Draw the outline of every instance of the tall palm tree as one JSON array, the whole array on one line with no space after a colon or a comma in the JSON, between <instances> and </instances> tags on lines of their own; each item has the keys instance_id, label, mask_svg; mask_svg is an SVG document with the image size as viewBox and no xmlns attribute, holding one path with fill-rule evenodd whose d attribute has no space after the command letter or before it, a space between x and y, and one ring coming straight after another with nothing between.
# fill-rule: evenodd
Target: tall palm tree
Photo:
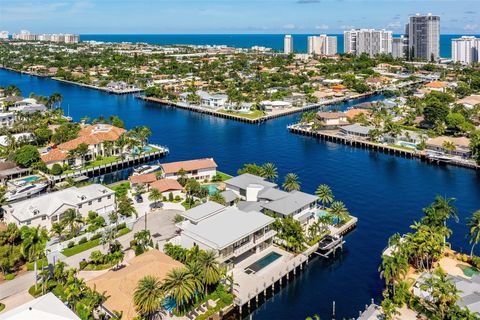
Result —
<instances>
[{"instance_id":1,"label":"tall palm tree","mask_svg":"<svg viewBox=\"0 0 480 320\"><path fill-rule=\"evenodd\" d=\"M152 188L148 197L149 200L154 202L154 206L157 207L159 201L163 198L162 194L158 189L154 188Z\"/></svg>"},{"instance_id":2,"label":"tall palm tree","mask_svg":"<svg viewBox=\"0 0 480 320\"><path fill-rule=\"evenodd\" d=\"M422 290L427 290L432 298L425 301L429 307L429 309L437 315L439 319L446 319L446 316L455 305L459 298L458 292L459 292L454 283L452 283L445 271L439 267L429 276L425 280L424 284L420 286Z\"/></svg>"},{"instance_id":3,"label":"tall palm tree","mask_svg":"<svg viewBox=\"0 0 480 320\"><path fill-rule=\"evenodd\" d=\"M38 226L34 228L26 228L21 230L21 235L22 243L21 248L22 254L27 260L32 261L40 258L44 256L44 250L47 242L49 238L47 230L43 227Z\"/></svg>"},{"instance_id":4,"label":"tall palm tree","mask_svg":"<svg viewBox=\"0 0 480 320\"><path fill-rule=\"evenodd\" d=\"M473 257L474 248L476 244L480 241L480 210L478 210L474 212L472 216L469 220L467 224L470 229L469 228L470 241L471 246L472 244L470 255L470 257Z\"/></svg>"},{"instance_id":5,"label":"tall palm tree","mask_svg":"<svg viewBox=\"0 0 480 320\"><path fill-rule=\"evenodd\" d=\"M162 287L165 293L171 296L176 301L177 310L181 310L184 305L188 303L194 295L196 290L192 275L189 273L188 269L183 267L181 268L175 268L170 271L165 278Z\"/></svg>"},{"instance_id":6,"label":"tall palm tree","mask_svg":"<svg viewBox=\"0 0 480 320\"><path fill-rule=\"evenodd\" d=\"M221 271L219 267L218 261L216 259L216 255L214 251L202 251L199 257L199 262L202 267L203 273L203 281L205 285L205 293L207 293L208 286L212 285L216 283L220 280L221 275Z\"/></svg>"},{"instance_id":7,"label":"tall palm tree","mask_svg":"<svg viewBox=\"0 0 480 320\"><path fill-rule=\"evenodd\" d=\"M68 209L62 214L61 223L68 227L70 232L70 234L74 235L79 228L80 225L83 221L81 216L79 212L72 208L69 209Z\"/></svg>"},{"instance_id":8,"label":"tall palm tree","mask_svg":"<svg viewBox=\"0 0 480 320\"><path fill-rule=\"evenodd\" d=\"M288 173L285 177L284 183L282 185L283 188L288 191L300 190L300 183L298 180L298 176L294 173Z\"/></svg>"},{"instance_id":9,"label":"tall palm tree","mask_svg":"<svg viewBox=\"0 0 480 320\"><path fill-rule=\"evenodd\" d=\"M333 202L330 208L330 213L334 216L338 218L339 220L343 221L347 219L349 215L348 210L342 201L336 201L334 202Z\"/></svg>"},{"instance_id":10,"label":"tall palm tree","mask_svg":"<svg viewBox=\"0 0 480 320\"><path fill-rule=\"evenodd\" d=\"M154 319L161 308L162 302L162 298L164 297L164 293L162 289L162 285L159 279L153 276L146 276L140 279L134 292L133 298L136 310L143 318L148 319Z\"/></svg>"},{"instance_id":11,"label":"tall palm tree","mask_svg":"<svg viewBox=\"0 0 480 320\"><path fill-rule=\"evenodd\" d=\"M100 244L107 248L108 245L109 251L116 238L117 231L116 228L112 227L108 227L110 228L105 228L105 229L100 240Z\"/></svg>"},{"instance_id":12,"label":"tall palm tree","mask_svg":"<svg viewBox=\"0 0 480 320\"><path fill-rule=\"evenodd\" d=\"M187 266L188 272L192 275L192 279L191 280L193 285L194 285L196 292L202 292L204 288L204 284L203 271L202 265L197 261L192 261L187 264Z\"/></svg>"},{"instance_id":13,"label":"tall palm tree","mask_svg":"<svg viewBox=\"0 0 480 320\"><path fill-rule=\"evenodd\" d=\"M332 203L334 199L333 193L331 189L328 185L324 184L320 184L322 185L319 185L315 192L315 195L319 198L322 205L325 208L326 205Z\"/></svg>"},{"instance_id":14,"label":"tall palm tree","mask_svg":"<svg viewBox=\"0 0 480 320\"><path fill-rule=\"evenodd\" d=\"M274 182L278 177L278 173L277 169L273 163L266 163L261 167L262 175L262 176L272 182Z\"/></svg>"},{"instance_id":15,"label":"tall palm tree","mask_svg":"<svg viewBox=\"0 0 480 320\"><path fill-rule=\"evenodd\" d=\"M124 152L125 148L128 144L128 139L126 135L127 134L122 134L115 142L115 146L119 149L120 155L120 156L123 160L124 156Z\"/></svg>"}]
</instances>

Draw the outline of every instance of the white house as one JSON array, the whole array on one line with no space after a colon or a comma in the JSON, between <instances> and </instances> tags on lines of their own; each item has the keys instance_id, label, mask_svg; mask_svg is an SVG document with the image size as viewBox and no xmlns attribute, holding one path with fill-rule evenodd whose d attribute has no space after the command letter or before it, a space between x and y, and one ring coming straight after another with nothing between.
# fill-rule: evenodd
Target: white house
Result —
<instances>
[{"instance_id":1,"label":"white house","mask_svg":"<svg viewBox=\"0 0 480 320\"><path fill-rule=\"evenodd\" d=\"M228 95L224 94L216 94L212 95L207 92L200 90L199 89L196 93L200 98L200 105L203 107L211 108L212 109L216 109L223 108L226 103L228 100Z\"/></svg>"},{"instance_id":2,"label":"white house","mask_svg":"<svg viewBox=\"0 0 480 320\"><path fill-rule=\"evenodd\" d=\"M52 293L50 292L44 295L27 302L13 309L0 314L0 319L5 320L79 320L81 319L58 298Z\"/></svg>"},{"instance_id":3,"label":"white house","mask_svg":"<svg viewBox=\"0 0 480 320\"><path fill-rule=\"evenodd\" d=\"M25 99L15 102L14 106L10 107L8 111L24 113L44 112L48 111L47 110L46 106L40 103L38 103L36 99L30 98L25 98Z\"/></svg>"},{"instance_id":4,"label":"white house","mask_svg":"<svg viewBox=\"0 0 480 320\"><path fill-rule=\"evenodd\" d=\"M225 110L240 113L249 113L251 112L251 108L253 104L251 103L241 102L243 103L235 104L225 104L224 108Z\"/></svg>"},{"instance_id":5,"label":"white house","mask_svg":"<svg viewBox=\"0 0 480 320\"><path fill-rule=\"evenodd\" d=\"M292 104L289 102L276 100L274 101L265 100L260 102L260 105L262 109L268 112L270 112L274 110L281 110L292 107Z\"/></svg>"},{"instance_id":6,"label":"white house","mask_svg":"<svg viewBox=\"0 0 480 320\"><path fill-rule=\"evenodd\" d=\"M179 179L179 172L183 169L185 172L187 178L192 178L198 180L210 180L216 175L216 171L217 165L213 159L214 158L205 158L201 159L173 162L169 163L165 163L160 165L162 172L164 178L173 179Z\"/></svg>"},{"instance_id":7,"label":"white house","mask_svg":"<svg viewBox=\"0 0 480 320\"><path fill-rule=\"evenodd\" d=\"M275 219L257 211L243 211L235 207L225 207L213 202L207 202L183 213L184 221L178 224L179 228L181 229L180 242L184 248L191 248L196 245L200 248L206 250L213 250L217 255L219 262L230 267L234 267L238 257L261 252L273 244L273 238L277 232L271 228Z\"/></svg>"},{"instance_id":8,"label":"white house","mask_svg":"<svg viewBox=\"0 0 480 320\"><path fill-rule=\"evenodd\" d=\"M12 127L14 123L16 118L14 113L12 112L1 112L0 115L0 128L7 128Z\"/></svg>"},{"instance_id":9,"label":"white house","mask_svg":"<svg viewBox=\"0 0 480 320\"><path fill-rule=\"evenodd\" d=\"M106 216L115 209L115 192L108 188L99 184L92 184L81 188L73 187L59 191L45 194L37 197L17 202L7 204L3 206L4 212L4 218L7 223L14 223L20 226L26 225L31 226L44 226L51 229L52 224L60 221L66 210L70 209L74 209L83 217L88 216L88 212L93 211L97 212L99 215Z\"/></svg>"},{"instance_id":10,"label":"white house","mask_svg":"<svg viewBox=\"0 0 480 320\"><path fill-rule=\"evenodd\" d=\"M322 122L324 126L336 126L345 125L349 123L348 120L347 115L343 112L317 112L316 116L318 120Z\"/></svg>"}]
</instances>

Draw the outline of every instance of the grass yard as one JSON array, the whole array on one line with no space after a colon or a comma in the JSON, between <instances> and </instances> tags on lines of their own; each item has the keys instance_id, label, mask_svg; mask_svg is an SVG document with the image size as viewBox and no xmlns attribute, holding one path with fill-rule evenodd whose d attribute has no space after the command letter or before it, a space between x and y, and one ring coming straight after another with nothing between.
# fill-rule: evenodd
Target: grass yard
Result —
<instances>
[{"instance_id":1,"label":"grass yard","mask_svg":"<svg viewBox=\"0 0 480 320\"><path fill-rule=\"evenodd\" d=\"M250 113L247 114L243 113L238 113L230 111L226 111L226 110L221 109L216 111L220 113L227 114L237 116L243 118L254 120L259 118L265 115L264 111L259 110L255 110Z\"/></svg>"}]
</instances>

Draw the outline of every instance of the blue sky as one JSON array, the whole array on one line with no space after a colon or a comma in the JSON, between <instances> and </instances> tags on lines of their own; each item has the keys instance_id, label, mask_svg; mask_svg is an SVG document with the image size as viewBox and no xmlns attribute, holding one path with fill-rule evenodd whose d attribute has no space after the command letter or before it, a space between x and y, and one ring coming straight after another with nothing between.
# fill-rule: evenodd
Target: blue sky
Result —
<instances>
[{"instance_id":1,"label":"blue sky","mask_svg":"<svg viewBox=\"0 0 480 320\"><path fill-rule=\"evenodd\" d=\"M0 0L0 29L15 32L25 28L33 33L102 33L106 34L139 33L165 34L190 33L339 33L348 28L359 27L386 28L401 34L410 14L430 12L441 16L441 24L442 34L480 34L480 0L317 0L200 0Z\"/></svg>"}]
</instances>

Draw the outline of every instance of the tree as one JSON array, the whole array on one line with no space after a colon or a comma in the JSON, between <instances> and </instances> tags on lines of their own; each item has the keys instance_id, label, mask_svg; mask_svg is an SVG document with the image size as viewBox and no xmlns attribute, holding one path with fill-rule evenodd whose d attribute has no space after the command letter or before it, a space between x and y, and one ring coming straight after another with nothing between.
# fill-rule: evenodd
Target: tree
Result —
<instances>
[{"instance_id":1,"label":"tree","mask_svg":"<svg viewBox=\"0 0 480 320\"><path fill-rule=\"evenodd\" d=\"M284 183L282 185L283 188L288 191L300 190L300 182L298 181L298 177L296 174L292 173L288 173L285 177Z\"/></svg>"},{"instance_id":2,"label":"tree","mask_svg":"<svg viewBox=\"0 0 480 320\"><path fill-rule=\"evenodd\" d=\"M258 176L262 176L263 170L262 172L262 167L261 167L254 163L250 164L247 163L241 168L237 170L237 174L240 175L244 174L245 173L249 173Z\"/></svg>"},{"instance_id":3,"label":"tree","mask_svg":"<svg viewBox=\"0 0 480 320\"><path fill-rule=\"evenodd\" d=\"M218 282L221 276L221 272L218 263L216 259L216 255L214 251L202 251L199 256L198 262L201 265L203 282L205 286L205 294L207 291L208 286L212 285Z\"/></svg>"},{"instance_id":4,"label":"tree","mask_svg":"<svg viewBox=\"0 0 480 320\"><path fill-rule=\"evenodd\" d=\"M53 223L51 228L50 233L53 236L55 236L61 239L64 231L64 225L61 225L63 224L56 222L58 223Z\"/></svg>"},{"instance_id":5,"label":"tree","mask_svg":"<svg viewBox=\"0 0 480 320\"><path fill-rule=\"evenodd\" d=\"M211 201L218 203L222 205L226 205L226 203L225 199L220 192L216 192L216 193L210 196L209 199Z\"/></svg>"},{"instance_id":6,"label":"tree","mask_svg":"<svg viewBox=\"0 0 480 320\"><path fill-rule=\"evenodd\" d=\"M195 293L195 285L192 279L193 277L185 267L172 269L166 276L163 283L162 287L166 295L170 295L174 299L176 303L177 310L180 311L184 306L187 303L191 300Z\"/></svg>"},{"instance_id":7,"label":"tree","mask_svg":"<svg viewBox=\"0 0 480 320\"><path fill-rule=\"evenodd\" d=\"M473 257L474 248L476 244L480 241L480 210L478 210L474 212L472 216L468 221L467 225L470 229L469 228L470 244L472 245L470 255L470 257Z\"/></svg>"},{"instance_id":8,"label":"tree","mask_svg":"<svg viewBox=\"0 0 480 320\"><path fill-rule=\"evenodd\" d=\"M153 276L146 276L140 279L134 292L133 298L136 310L143 318L148 319L154 319L161 308L161 305L164 294L161 283L159 279Z\"/></svg>"},{"instance_id":9,"label":"tree","mask_svg":"<svg viewBox=\"0 0 480 320\"><path fill-rule=\"evenodd\" d=\"M265 163L261 168L262 177L263 177L272 182L274 182L278 177L278 173L277 169L273 163Z\"/></svg>"},{"instance_id":10,"label":"tree","mask_svg":"<svg viewBox=\"0 0 480 320\"><path fill-rule=\"evenodd\" d=\"M333 193L331 189L328 185L324 184L318 186L315 192L315 195L320 199L320 203L321 201L323 207L326 207L326 205L332 203L334 199Z\"/></svg>"},{"instance_id":11,"label":"tree","mask_svg":"<svg viewBox=\"0 0 480 320\"><path fill-rule=\"evenodd\" d=\"M348 210L342 201L336 201L334 202L333 202L330 208L330 212L333 216L337 217L340 221L345 221L349 216Z\"/></svg>"},{"instance_id":12,"label":"tree","mask_svg":"<svg viewBox=\"0 0 480 320\"><path fill-rule=\"evenodd\" d=\"M55 163L50 170L50 173L53 175L60 175L63 171L63 169L61 165L57 163Z\"/></svg>"},{"instance_id":13,"label":"tree","mask_svg":"<svg viewBox=\"0 0 480 320\"><path fill-rule=\"evenodd\" d=\"M441 123L445 123L450 110L447 104L443 102L440 102L438 99L434 98L426 102L426 106L424 108L423 114L426 122L432 124Z\"/></svg>"},{"instance_id":14,"label":"tree","mask_svg":"<svg viewBox=\"0 0 480 320\"><path fill-rule=\"evenodd\" d=\"M128 144L129 142L126 135L124 134L122 134L115 142L115 146L119 149L121 158L123 159L124 157L124 152L125 148Z\"/></svg>"},{"instance_id":15,"label":"tree","mask_svg":"<svg viewBox=\"0 0 480 320\"><path fill-rule=\"evenodd\" d=\"M137 212L133 204L133 203L132 199L126 196L122 196L124 197L117 198L117 211L121 216L126 217L130 217L135 214L137 216Z\"/></svg>"},{"instance_id":16,"label":"tree","mask_svg":"<svg viewBox=\"0 0 480 320\"><path fill-rule=\"evenodd\" d=\"M75 154L80 157L82 164L83 166L84 164L86 155L88 154L89 150L88 144L82 143L80 144L79 144L75 150Z\"/></svg>"},{"instance_id":17,"label":"tree","mask_svg":"<svg viewBox=\"0 0 480 320\"><path fill-rule=\"evenodd\" d=\"M443 269L439 267L432 273L425 278L424 284L421 285L420 288L430 293L431 299L426 299L425 302L433 313L441 319L446 319L446 317L455 307L456 302L459 298L458 291L454 283L452 283Z\"/></svg>"},{"instance_id":18,"label":"tree","mask_svg":"<svg viewBox=\"0 0 480 320\"><path fill-rule=\"evenodd\" d=\"M14 152L13 159L16 163L23 167L29 167L40 160L40 155L36 147L35 147L31 145L26 145L21 147Z\"/></svg>"},{"instance_id":19,"label":"tree","mask_svg":"<svg viewBox=\"0 0 480 320\"><path fill-rule=\"evenodd\" d=\"M109 252L113 252L116 250L112 250L112 248L116 238L117 231L115 227L108 227L103 231L102 236L100 239L100 244L104 246L104 247L108 247L109 251Z\"/></svg>"},{"instance_id":20,"label":"tree","mask_svg":"<svg viewBox=\"0 0 480 320\"><path fill-rule=\"evenodd\" d=\"M152 188L148 197L149 200L154 202L154 206L157 207L158 205L158 203L163 197L162 193L157 189L156 188Z\"/></svg>"},{"instance_id":21,"label":"tree","mask_svg":"<svg viewBox=\"0 0 480 320\"><path fill-rule=\"evenodd\" d=\"M82 218L79 212L72 208L70 208L65 211L61 216L61 223L66 226L68 226L71 235L75 235L76 231L78 230L80 226L83 222Z\"/></svg>"},{"instance_id":22,"label":"tree","mask_svg":"<svg viewBox=\"0 0 480 320\"><path fill-rule=\"evenodd\" d=\"M136 255L140 254L144 252L148 249L149 246L153 246L152 237L151 239L150 231L148 230L142 230L134 234L135 247L135 251Z\"/></svg>"},{"instance_id":23,"label":"tree","mask_svg":"<svg viewBox=\"0 0 480 320\"><path fill-rule=\"evenodd\" d=\"M382 260L381 266L379 267L380 277L386 280L385 281L387 286L391 286L393 295L395 295L395 289L396 283L400 277L405 276L408 270L408 262L406 258L402 255L396 252L391 256L383 255Z\"/></svg>"}]
</instances>

